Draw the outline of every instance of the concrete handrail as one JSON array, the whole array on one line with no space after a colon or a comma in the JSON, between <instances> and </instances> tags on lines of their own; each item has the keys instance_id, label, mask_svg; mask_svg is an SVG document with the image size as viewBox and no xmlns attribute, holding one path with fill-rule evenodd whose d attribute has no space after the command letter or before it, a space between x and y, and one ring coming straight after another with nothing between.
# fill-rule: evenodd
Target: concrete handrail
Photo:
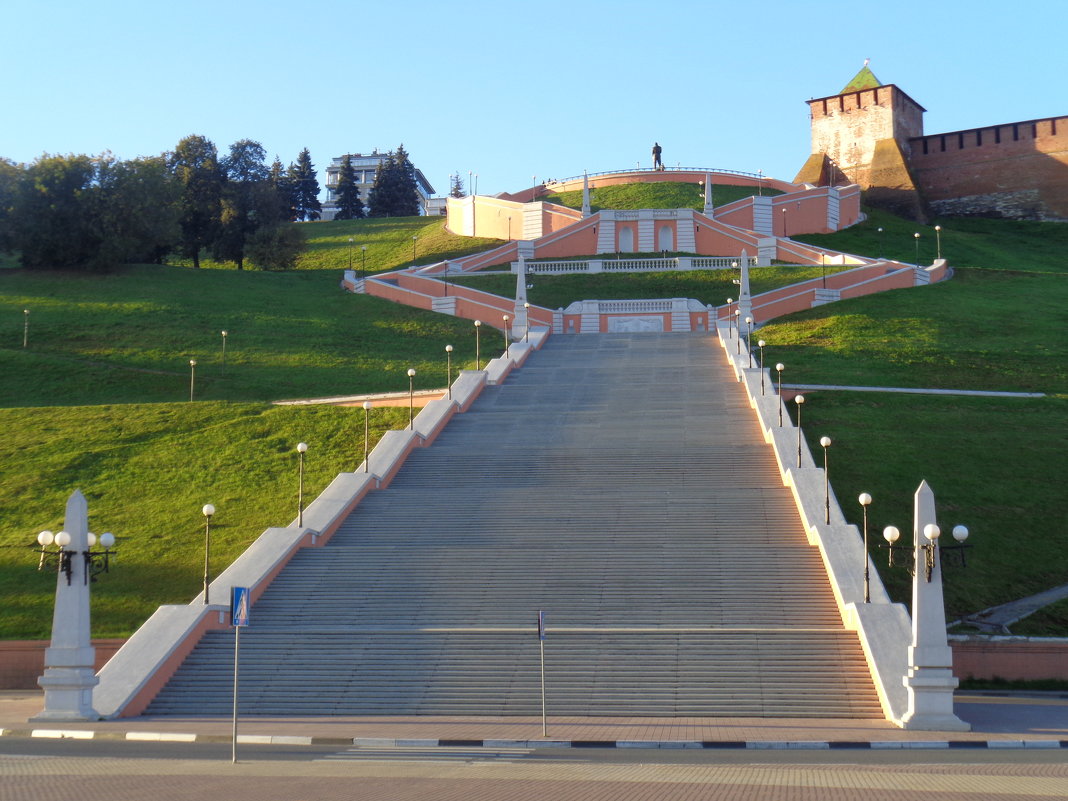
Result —
<instances>
[{"instance_id":1,"label":"concrete handrail","mask_svg":"<svg viewBox=\"0 0 1068 801\"><path fill-rule=\"evenodd\" d=\"M824 470L815 462L803 435L800 441L801 458L798 466L798 429L785 410L779 427L779 399L769 368L763 369L764 391L761 395L761 370L748 367L750 357L747 350L737 353L737 341L727 335L728 326L722 320L717 324L720 344L739 381L743 385L766 442L771 445L785 486L790 488L810 544L818 546L844 626L857 632L885 715L889 720L900 721L907 711L907 692L903 681L907 672L907 650L911 642L911 622L905 606L892 603L869 556L864 553L862 535L855 526L848 524L832 490L829 496L830 523L826 522L827 509ZM863 578L865 565L868 569L871 603L864 603Z\"/></svg>"}]
</instances>

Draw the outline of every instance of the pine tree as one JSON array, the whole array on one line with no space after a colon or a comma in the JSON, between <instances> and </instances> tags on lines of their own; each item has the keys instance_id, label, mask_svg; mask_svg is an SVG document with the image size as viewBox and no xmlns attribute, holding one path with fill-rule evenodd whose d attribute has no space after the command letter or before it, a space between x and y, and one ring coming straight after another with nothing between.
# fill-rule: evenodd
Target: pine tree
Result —
<instances>
[{"instance_id":1,"label":"pine tree","mask_svg":"<svg viewBox=\"0 0 1068 801\"><path fill-rule=\"evenodd\" d=\"M401 143L396 150L396 158L399 175L398 180L398 196L396 216L419 216L422 207L421 198L418 192L414 166L410 160L409 155Z\"/></svg>"},{"instance_id":2,"label":"pine tree","mask_svg":"<svg viewBox=\"0 0 1068 801\"><path fill-rule=\"evenodd\" d=\"M368 196L368 201L370 208L370 217L385 217L396 216L393 212L396 200L396 179L397 175L396 162L392 150L385 160L379 163L376 169L374 182Z\"/></svg>"},{"instance_id":3,"label":"pine tree","mask_svg":"<svg viewBox=\"0 0 1068 801\"><path fill-rule=\"evenodd\" d=\"M466 196L462 180L459 174L458 173L451 175L451 186L449 196L455 198L462 198Z\"/></svg>"},{"instance_id":4,"label":"pine tree","mask_svg":"<svg viewBox=\"0 0 1068 801\"><path fill-rule=\"evenodd\" d=\"M351 163L351 157L346 154L343 159L336 188L338 210L334 219L341 220L357 219L365 216L365 208L360 196L360 192L355 180L355 172Z\"/></svg>"},{"instance_id":5,"label":"pine tree","mask_svg":"<svg viewBox=\"0 0 1068 801\"><path fill-rule=\"evenodd\" d=\"M291 165L290 171L293 182L293 194L296 219L301 220L314 221L320 219L321 205L318 197L320 188L309 152L307 147L300 152L295 168Z\"/></svg>"},{"instance_id":6,"label":"pine tree","mask_svg":"<svg viewBox=\"0 0 1068 801\"><path fill-rule=\"evenodd\" d=\"M291 222L296 220L293 198L292 185L288 174L284 169L277 155L271 166L268 176L268 184L274 189L277 205L276 220L280 222ZM292 164L290 169L295 169Z\"/></svg>"},{"instance_id":7,"label":"pine tree","mask_svg":"<svg viewBox=\"0 0 1068 801\"><path fill-rule=\"evenodd\" d=\"M375 217L416 216L420 214L421 200L416 187L415 170L401 144L396 151L391 151L384 162L380 163L376 172L375 181L368 198L371 209L370 215Z\"/></svg>"}]
</instances>

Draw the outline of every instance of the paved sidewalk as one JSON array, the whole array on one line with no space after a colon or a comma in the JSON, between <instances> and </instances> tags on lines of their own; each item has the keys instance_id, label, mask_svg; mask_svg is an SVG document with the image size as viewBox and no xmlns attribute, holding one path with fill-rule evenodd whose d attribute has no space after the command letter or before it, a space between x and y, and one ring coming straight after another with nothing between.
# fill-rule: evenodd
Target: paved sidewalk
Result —
<instances>
[{"instance_id":1,"label":"paved sidewalk","mask_svg":"<svg viewBox=\"0 0 1068 801\"><path fill-rule=\"evenodd\" d=\"M962 694L957 697L957 714L974 726L971 732L907 732L883 720L853 720L561 717L548 719L548 737L543 737L540 717L252 717L239 719L239 741L251 743L455 746L501 746L521 744L528 747L795 748L1068 748L1068 693L1045 694ZM230 741L233 723L229 717L142 717L83 723L31 723L27 720L42 709L42 693L33 691L0 691L0 733L9 737L75 737L135 740Z\"/></svg>"},{"instance_id":2,"label":"paved sidewalk","mask_svg":"<svg viewBox=\"0 0 1068 801\"><path fill-rule=\"evenodd\" d=\"M914 394L1008 398L1041 398L1046 397L1045 393L950 389L889 387L875 386L828 385L783 383L784 397L787 391L794 393L801 391L816 391L821 390Z\"/></svg>"}]
</instances>

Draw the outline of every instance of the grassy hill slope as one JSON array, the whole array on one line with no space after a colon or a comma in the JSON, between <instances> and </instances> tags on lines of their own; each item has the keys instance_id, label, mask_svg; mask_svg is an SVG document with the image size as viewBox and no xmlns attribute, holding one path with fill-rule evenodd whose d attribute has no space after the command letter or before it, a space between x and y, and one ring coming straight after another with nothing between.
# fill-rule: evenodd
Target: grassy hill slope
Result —
<instances>
[{"instance_id":1,"label":"grassy hill slope","mask_svg":"<svg viewBox=\"0 0 1068 801\"><path fill-rule=\"evenodd\" d=\"M444 233L442 220L415 219L304 224L311 246L298 271L287 273L145 266L103 278L0 270L0 407L0 423L13 432L0 447L0 587L0 639L47 636L54 578L36 573L32 543L37 530L59 527L67 494L78 487L89 496L92 529L115 531L121 548L114 572L94 585L94 635L126 635L161 602L187 601L200 590L202 503L216 503L217 563L219 569L268 526L286 524L296 515L296 441L309 441L307 497L362 459L362 409L270 407L268 399L407 389L405 369L417 367L416 386L444 386L444 343L455 345L455 364L473 363L474 342L469 323L337 290L341 269L362 267L361 243L366 243L369 272L409 264L414 235L419 263L484 248L495 240L476 243ZM1056 437L1066 413L1065 336L1067 225L943 220L942 245L952 264L974 264L946 284L833 304L785 318L763 329L767 362L784 361L790 382L931 385L983 389L1029 389L1060 394L1039 402L813 392L805 409L805 435L833 437L831 477L846 512L859 522L856 493L873 493L872 532L890 522L908 529L911 492L923 477L934 486L947 526L961 521L972 527L975 545L968 571L947 575L949 613L972 611L1065 581L1068 558L1047 531L1068 519L1059 477L1066 465ZM609 286L584 276L537 279L530 299L553 308L583 297L693 296L714 304L735 293L726 273L693 276L603 276L620 282ZM873 212L869 222L830 237L804 237L852 252L911 258L914 231L933 257L933 230ZM371 439L406 422L406 409L373 411ZM197 358L197 403L188 403L189 358ZM898 598L905 599L903 571L885 572ZM30 308L30 348L22 350L22 308ZM219 331L229 330L224 376ZM993 269L1008 264L1028 274Z\"/></svg>"}]
</instances>

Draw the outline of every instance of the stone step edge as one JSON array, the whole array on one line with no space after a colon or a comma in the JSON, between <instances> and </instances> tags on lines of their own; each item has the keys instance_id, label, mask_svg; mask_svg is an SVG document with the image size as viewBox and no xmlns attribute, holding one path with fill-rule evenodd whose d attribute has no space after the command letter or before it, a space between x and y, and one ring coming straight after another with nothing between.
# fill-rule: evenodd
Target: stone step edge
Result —
<instances>
[{"instance_id":1,"label":"stone step edge","mask_svg":"<svg viewBox=\"0 0 1068 801\"><path fill-rule=\"evenodd\" d=\"M1016 739L992 740L944 740L798 741L763 740L733 741L581 740L558 740L548 739L526 740L488 739L350 738L282 735L238 735L236 743L250 745L270 745L349 746L373 748L531 748L535 749L550 748L713 749L786 750L890 750L981 749L1000 750L1023 749L1068 749L1068 740ZM209 735L192 733L131 731L122 732L69 729L0 729L0 737L125 741L136 742L228 743L232 741L231 735Z\"/></svg>"}]
</instances>

